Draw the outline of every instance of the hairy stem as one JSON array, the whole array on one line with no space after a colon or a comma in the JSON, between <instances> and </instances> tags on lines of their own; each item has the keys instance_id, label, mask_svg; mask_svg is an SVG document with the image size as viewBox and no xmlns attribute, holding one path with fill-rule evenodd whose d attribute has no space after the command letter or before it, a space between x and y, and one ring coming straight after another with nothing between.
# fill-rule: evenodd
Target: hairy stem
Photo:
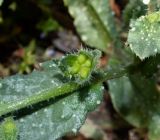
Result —
<instances>
[{"instance_id":1,"label":"hairy stem","mask_svg":"<svg viewBox=\"0 0 160 140\"><path fill-rule=\"evenodd\" d=\"M4 105L1 107L0 108L0 116L5 115L5 114L13 112L18 110L35 104L40 102L48 100L55 97L70 93L79 89L85 86L84 84L83 86L73 82L69 82L64 84L63 85L53 89L47 92L38 94L39 95L34 95L20 101L14 102L9 103ZM94 80L91 84L94 84L102 82L108 80L116 78L121 77L127 74L127 70L126 69L122 69L124 70L108 71L104 72L103 74L97 78L95 82Z\"/></svg>"}]
</instances>

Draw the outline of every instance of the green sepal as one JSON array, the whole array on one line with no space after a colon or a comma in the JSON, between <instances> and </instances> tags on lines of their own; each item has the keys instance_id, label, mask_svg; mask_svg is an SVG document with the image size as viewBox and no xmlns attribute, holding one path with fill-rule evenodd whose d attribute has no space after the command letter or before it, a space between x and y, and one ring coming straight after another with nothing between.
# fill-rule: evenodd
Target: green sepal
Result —
<instances>
[{"instance_id":1,"label":"green sepal","mask_svg":"<svg viewBox=\"0 0 160 140\"><path fill-rule=\"evenodd\" d=\"M90 51L82 49L78 52L73 54L69 54L62 58L59 63L59 67L64 74L64 76L71 80L73 80L77 83L84 84L85 82L89 82L91 78L91 76L95 71L96 73L96 68L98 64L98 61L101 56L101 52L98 50L94 50Z\"/></svg>"}]
</instances>

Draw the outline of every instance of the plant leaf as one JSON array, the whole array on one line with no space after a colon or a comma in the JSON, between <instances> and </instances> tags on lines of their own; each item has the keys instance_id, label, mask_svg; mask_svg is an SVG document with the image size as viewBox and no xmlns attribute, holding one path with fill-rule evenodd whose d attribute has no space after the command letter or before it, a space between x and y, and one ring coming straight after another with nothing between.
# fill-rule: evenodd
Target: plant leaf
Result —
<instances>
[{"instance_id":1,"label":"plant leaf","mask_svg":"<svg viewBox=\"0 0 160 140\"><path fill-rule=\"evenodd\" d=\"M135 65L135 69L132 69L132 75L125 76L117 79L111 80L107 83L109 83L109 88L112 101L115 108L129 123L139 128L146 128L149 130L149 134L150 140L159 140L159 135L160 129L159 125L160 119L160 91L157 87L156 79L157 79L159 71L158 69L159 69L160 56L157 55L157 57L151 57L147 61L147 59L136 66ZM152 66L152 69L147 69L150 66L146 66L148 65ZM148 71L149 72L145 72L145 67ZM113 63L109 65L113 65L114 67L115 63L114 65Z\"/></svg>"},{"instance_id":2,"label":"plant leaf","mask_svg":"<svg viewBox=\"0 0 160 140\"><path fill-rule=\"evenodd\" d=\"M3 1L4 0L0 0L0 7L2 5Z\"/></svg>"},{"instance_id":3,"label":"plant leaf","mask_svg":"<svg viewBox=\"0 0 160 140\"><path fill-rule=\"evenodd\" d=\"M13 113L17 120L16 123L20 132L19 134L20 140L29 140L27 139L42 140L46 139L49 140L53 140L58 138L69 132L73 132L76 133L85 120L86 116L88 112L94 110L101 100L103 95L102 92L102 85L91 85L93 86L88 86L71 94L67 96L63 96L33 105L26 105L26 108ZM17 75L5 78L0 80L0 97L1 99L0 110L3 109L6 104L17 102L21 103L22 100L35 95L39 96L40 92L44 94L51 90L54 91L58 87L64 84L69 81L62 76L62 72L59 68L56 61L49 61L41 64L41 71L35 71L28 75Z\"/></svg>"},{"instance_id":4,"label":"plant leaf","mask_svg":"<svg viewBox=\"0 0 160 140\"><path fill-rule=\"evenodd\" d=\"M124 10L123 11L123 16L124 24L127 28L129 24L129 23L131 19L136 19L141 16L146 14L147 10L147 5L146 5L140 0L129 0L129 1Z\"/></svg>"},{"instance_id":5,"label":"plant leaf","mask_svg":"<svg viewBox=\"0 0 160 140\"><path fill-rule=\"evenodd\" d=\"M132 21L131 26L131 28L128 35L128 42L130 45L131 50L138 56L139 56L141 60L145 59L147 57L153 56L160 52L160 40L159 36L160 32L160 12L154 12L154 13L144 16L141 17L135 21Z\"/></svg>"},{"instance_id":6,"label":"plant leaf","mask_svg":"<svg viewBox=\"0 0 160 140\"><path fill-rule=\"evenodd\" d=\"M99 85L95 85L91 87L88 87L80 91L75 92L72 94L68 96L63 98L56 102L56 100L52 105L47 108L42 109L37 112L33 113L33 114L19 120L18 121L19 130L21 130L20 136L20 140L29 140L27 139L42 140L46 139L49 140L53 140L59 138L67 133L71 132L76 133L84 122L87 114L88 112L93 110L101 100L102 98L102 87Z\"/></svg>"},{"instance_id":7,"label":"plant leaf","mask_svg":"<svg viewBox=\"0 0 160 140\"><path fill-rule=\"evenodd\" d=\"M88 45L92 47L93 47L106 51L106 48L109 47L112 40L116 35L115 26L113 19L113 15L110 8L108 0L100 0L102 1L96 0L71 0L64 0L65 5L68 6L70 14L73 16L74 20L74 25L75 25L77 30L80 35L82 40Z\"/></svg>"},{"instance_id":8,"label":"plant leaf","mask_svg":"<svg viewBox=\"0 0 160 140\"><path fill-rule=\"evenodd\" d=\"M1 105L4 103L12 102L16 101L20 101L25 98L33 95L43 93L41 92L46 92L63 84L63 81L60 80L59 77L53 78L60 70L59 69L54 61L47 61L49 62L45 62L41 67L42 71L34 71L30 74L28 75L24 75L18 74L13 76L7 77L3 79L0 79L0 96L1 102L0 100Z\"/></svg>"},{"instance_id":9,"label":"plant leaf","mask_svg":"<svg viewBox=\"0 0 160 140\"><path fill-rule=\"evenodd\" d=\"M37 24L37 28L41 30L42 31L47 34L48 33L52 31L57 30L60 26L57 22L57 21L50 17L51 18L46 19L48 20L43 20Z\"/></svg>"}]
</instances>

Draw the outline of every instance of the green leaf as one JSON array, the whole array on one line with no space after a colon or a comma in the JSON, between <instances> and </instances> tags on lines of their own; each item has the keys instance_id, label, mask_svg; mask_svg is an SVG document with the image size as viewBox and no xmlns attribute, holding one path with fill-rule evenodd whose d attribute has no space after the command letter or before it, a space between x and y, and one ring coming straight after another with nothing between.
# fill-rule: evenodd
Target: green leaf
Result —
<instances>
[{"instance_id":1,"label":"green leaf","mask_svg":"<svg viewBox=\"0 0 160 140\"><path fill-rule=\"evenodd\" d=\"M160 32L160 12L157 12L144 16L141 17L135 21L132 21L131 26L131 28L129 32L128 38L128 42L130 45L131 50L138 56L143 60L144 59L148 57L156 55L158 53L160 53L160 40L159 36Z\"/></svg>"},{"instance_id":2,"label":"green leaf","mask_svg":"<svg viewBox=\"0 0 160 140\"><path fill-rule=\"evenodd\" d=\"M37 24L37 28L41 30L45 33L47 33L58 29L60 26L57 22L57 21L50 17L51 18L46 19L48 20L43 20Z\"/></svg>"},{"instance_id":3,"label":"green leaf","mask_svg":"<svg viewBox=\"0 0 160 140\"><path fill-rule=\"evenodd\" d=\"M58 66L58 60L53 60L40 64L40 71L35 70L31 74L27 75L17 75L0 79L0 116L7 114L12 115L13 112L15 117L18 129L20 130L19 135L20 140L29 140L27 139L42 140L46 139L49 140L53 140L58 138L69 132L74 132L75 134L84 122L87 114L87 113L95 109L97 105L101 102L103 94L102 93L103 87L99 84L95 84L86 86L80 90L73 92L75 90L80 86L63 77L63 71L60 70ZM68 96L64 95L68 93Z\"/></svg>"},{"instance_id":4,"label":"green leaf","mask_svg":"<svg viewBox=\"0 0 160 140\"><path fill-rule=\"evenodd\" d=\"M141 75L135 75L128 77L124 77L117 79L109 81L110 93L113 103L118 112L124 116L127 121L137 127L147 127L152 116L155 110L158 106L157 107L159 100L159 95L158 91L156 91L155 87L156 87L155 83L153 81L145 79L146 78L139 76Z\"/></svg>"},{"instance_id":5,"label":"green leaf","mask_svg":"<svg viewBox=\"0 0 160 140\"><path fill-rule=\"evenodd\" d=\"M19 130L21 130L20 136L20 140L29 140L27 139L42 140L46 139L49 140L53 140L59 138L67 133L71 132L76 133L84 122L86 118L87 113L90 111L94 110L97 105L99 104L102 99L103 94L102 93L102 87L99 85L93 85L92 87L88 87L79 91L75 92L68 96L64 98L62 98L58 101L56 100L52 105L47 108L42 109L36 112L31 115L26 116L26 117L19 120L18 119L18 124Z\"/></svg>"},{"instance_id":6,"label":"green leaf","mask_svg":"<svg viewBox=\"0 0 160 140\"><path fill-rule=\"evenodd\" d=\"M4 0L0 0L0 7L2 5L3 1Z\"/></svg>"},{"instance_id":7,"label":"green leaf","mask_svg":"<svg viewBox=\"0 0 160 140\"><path fill-rule=\"evenodd\" d=\"M124 22L122 23L126 24L124 25L128 27L129 23L131 19L136 19L141 16L146 14L147 10L147 5L144 5L142 1L140 0L129 0L129 1L124 10L123 11L123 18Z\"/></svg>"},{"instance_id":8,"label":"green leaf","mask_svg":"<svg viewBox=\"0 0 160 140\"><path fill-rule=\"evenodd\" d=\"M158 57L150 57L150 59L145 59L144 61L132 66L131 73L133 75L124 76L120 78L108 81L111 98L115 109L131 124L139 128L146 128L149 130L149 134L150 140L159 140L159 136L160 128L159 126L160 122L160 91L157 85L156 81L158 76L159 70L160 55L156 56ZM114 62L110 63L111 67L115 67L115 66ZM115 65L119 65L118 61Z\"/></svg>"},{"instance_id":9,"label":"green leaf","mask_svg":"<svg viewBox=\"0 0 160 140\"><path fill-rule=\"evenodd\" d=\"M157 114L156 114L152 117L152 121L149 127L149 140L159 140L160 134L160 116L158 112Z\"/></svg>"},{"instance_id":10,"label":"green leaf","mask_svg":"<svg viewBox=\"0 0 160 140\"><path fill-rule=\"evenodd\" d=\"M55 61L49 61L39 65L41 65L40 69L42 69L42 71L34 71L30 74L28 75L24 75L18 74L13 76L7 77L3 79L0 79L0 99L1 104L8 103L16 101L20 101L24 99L33 95L39 95L40 93L44 93L50 90L52 90L58 86L61 86L63 83L64 82L60 80L59 77L53 78L60 70L59 69L55 63Z\"/></svg>"},{"instance_id":11,"label":"green leaf","mask_svg":"<svg viewBox=\"0 0 160 140\"><path fill-rule=\"evenodd\" d=\"M77 30L80 35L82 40L88 45L92 47L95 47L102 50L106 52L106 48L110 46L111 42L115 37L116 36L115 25L113 19L113 14L110 8L108 0L100 0L102 1L96 0L71 0L64 0L65 5L68 6L70 14L73 16L74 20L74 25L75 25Z\"/></svg>"}]
</instances>

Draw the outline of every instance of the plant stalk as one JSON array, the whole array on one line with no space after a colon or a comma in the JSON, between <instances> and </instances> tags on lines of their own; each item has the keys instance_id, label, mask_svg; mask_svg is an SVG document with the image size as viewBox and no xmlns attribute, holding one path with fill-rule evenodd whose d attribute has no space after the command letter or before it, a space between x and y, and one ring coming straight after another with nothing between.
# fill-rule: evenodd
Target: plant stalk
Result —
<instances>
[{"instance_id":1,"label":"plant stalk","mask_svg":"<svg viewBox=\"0 0 160 140\"><path fill-rule=\"evenodd\" d=\"M59 96L70 93L79 89L86 86L87 85L80 85L76 83L72 82L68 82L54 89L47 92L44 92L37 95L34 95L20 101L11 102L0 107L0 116L10 113L14 112L21 109L38 103L44 101L54 98L58 96ZM111 80L112 79L121 77L127 74L127 70L125 69L117 71L108 71L104 72L101 76L98 77L95 82L91 82L91 84L96 84L107 80Z\"/></svg>"}]
</instances>

